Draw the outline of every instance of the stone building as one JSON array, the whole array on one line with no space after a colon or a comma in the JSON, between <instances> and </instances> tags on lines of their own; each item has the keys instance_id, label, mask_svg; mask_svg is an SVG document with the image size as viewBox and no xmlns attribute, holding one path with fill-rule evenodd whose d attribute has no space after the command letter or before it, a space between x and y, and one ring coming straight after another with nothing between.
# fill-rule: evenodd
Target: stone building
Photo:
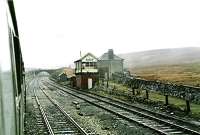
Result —
<instances>
[{"instance_id":1,"label":"stone building","mask_svg":"<svg viewBox=\"0 0 200 135\"><path fill-rule=\"evenodd\" d=\"M116 72L123 72L123 63L124 59L123 59L118 56L114 54L113 49L109 49L108 52L104 53L99 59L98 62L98 66L100 78L112 78L112 74Z\"/></svg>"}]
</instances>

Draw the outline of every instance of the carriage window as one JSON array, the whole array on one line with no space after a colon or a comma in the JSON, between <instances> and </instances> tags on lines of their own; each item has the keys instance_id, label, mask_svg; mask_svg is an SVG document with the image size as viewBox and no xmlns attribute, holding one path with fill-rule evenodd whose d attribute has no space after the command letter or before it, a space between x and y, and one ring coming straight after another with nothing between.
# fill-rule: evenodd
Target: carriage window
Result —
<instances>
[{"instance_id":1,"label":"carriage window","mask_svg":"<svg viewBox=\"0 0 200 135\"><path fill-rule=\"evenodd\" d=\"M15 63L17 63L13 66L16 68L17 79L16 77L17 81L16 79L17 82L18 92L19 95L21 93L21 89L22 79L22 69L21 64L22 66L21 54L19 46L19 41L18 37L17 37L13 35L12 35L14 38L14 43L13 41L14 45L15 57Z\"/></svg>"}]
</instances>

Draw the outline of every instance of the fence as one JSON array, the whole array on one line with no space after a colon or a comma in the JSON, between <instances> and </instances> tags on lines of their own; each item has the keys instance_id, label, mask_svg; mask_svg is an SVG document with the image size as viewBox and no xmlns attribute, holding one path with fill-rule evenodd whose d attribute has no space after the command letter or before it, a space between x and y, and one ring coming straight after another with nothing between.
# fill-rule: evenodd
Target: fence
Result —
<instances>
[{"instance_id":1,"label":"fence","mask_svg":"<svg viewBox=\"0 0 200 135\"><path fill-rule=\"evenodd\" d=\"M186 100L187 107L188 111L190 111L189 102L193 102L199 104L200 104L200 88L196 87L188 86L184 85L180 85L169 83L163 83L158 81L154 81L137 78L120 73L115 73L111 76L113 80L126 85L130 87L134 90L135 89L139 89L146 90L147 96L148 98L148 91L155 91L160 93L165 96L166 96L166 101L168 104L168 95L183 99L184 100Z\"/></svg>"}]
</instances>

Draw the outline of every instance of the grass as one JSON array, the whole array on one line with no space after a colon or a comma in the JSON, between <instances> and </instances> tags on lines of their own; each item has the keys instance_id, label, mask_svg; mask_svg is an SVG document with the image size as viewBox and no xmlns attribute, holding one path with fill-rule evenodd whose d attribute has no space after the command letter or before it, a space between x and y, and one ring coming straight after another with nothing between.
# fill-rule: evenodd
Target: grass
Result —
<instances>
[{"instance_id":1,"label":"grass","mask_svg":"<svg viewBox=\"0 0 200 135\"><path fill-rule=\"evenodd\" d=\"M185 110L186 106L186 101L175 97L169 96L168 98L169 104L177 108L179 108L183 111ZM159 102L163 102L161 103L165 104L165 96L162 95L156 92L150 91L149 94L149 100ZM116 89L114 90L120 93L122 92L125 93L129 94L131 93L127 91L131 89L129 88L128 87L121 84L118 84L111 81L110 83L109 81L109 86L115 86ZM200 105L192 103L190 104L192 115L192 116L200 118ZM144 90L142 90L141 94L136 96L137 97L142 97L146 98L146 91ZM122 98L121 95L120 98Z\"/></svg>"},{"instance_id":2,"label":"grass","mask_svg":"<svg viewBox=\"0 0 200 135\"><path fill-rule=\"evenodd\" d=\"M128 90L130 88L126 86L121 84L114 83L113 81L109 81L109 86L115 87L122 91L123 92Z\"/></svg>"},{"instance_id":3,"label":"grass","mask_svg":"<svg viewBox=\"0 0 200 135\"><path fill-rule=\"evenodd\" d=\"M175 97L170 96L168 97L169 103L169 104L174 105L174 106L179 108L184 111L186 108L186 101ZM155 101L160 101L164 103L165 103L165 96L162 95L158 93L154 92L149 92L149 99ZM200 105L192 103L190 103L191 110L194 115L198 115L200 118ZM144 90L142 93L142 94L143 97L147 96L144 94L146 94Z\"/></svg>"},{"instance_id":4,"label":"grass","mask_svg":"<svg viewBox=\"0 0 200 135\"><path fill-rule=\"evenodd\" d=\"M158 80L162 82L170 82L178 84L195 86L200 87L200 63L192 63L188 64L166 65L161 65L145 67L131 68L130 71L135 74L142 78L150 80ZM182 110L184 110L186 105L185 101L181 99L174 97L170 97L169 95L169 103L174 105L178 107ZM165 102L165 98L164 96L159 94L160 93L150 92L149 95L150 99L156 101L160 101ZM191 110L194 115L198 115L200 118L200 105L192 103L191 104ZM143 97L144 95L146 93L143 93Z\"/></svg>"}]
</instances>

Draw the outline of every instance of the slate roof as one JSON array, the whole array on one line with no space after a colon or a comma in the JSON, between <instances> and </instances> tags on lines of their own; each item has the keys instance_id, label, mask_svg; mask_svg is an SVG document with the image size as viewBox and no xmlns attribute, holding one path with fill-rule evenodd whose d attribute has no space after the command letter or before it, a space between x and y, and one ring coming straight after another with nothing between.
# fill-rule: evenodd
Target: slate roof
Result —
<instances>
[{"instance_id":1,"label":"slate roof","mask_svg":"<svg viewBox=\"0 0 200 135\"><path fill-rule=\"evenodd\" d=\"M108 56L108 53L104 53L99 59L100 60L110 60ZM118 56L114 54L113 55L113 60L125 60L123 59Z\"/></svg>"}]
</instances>

